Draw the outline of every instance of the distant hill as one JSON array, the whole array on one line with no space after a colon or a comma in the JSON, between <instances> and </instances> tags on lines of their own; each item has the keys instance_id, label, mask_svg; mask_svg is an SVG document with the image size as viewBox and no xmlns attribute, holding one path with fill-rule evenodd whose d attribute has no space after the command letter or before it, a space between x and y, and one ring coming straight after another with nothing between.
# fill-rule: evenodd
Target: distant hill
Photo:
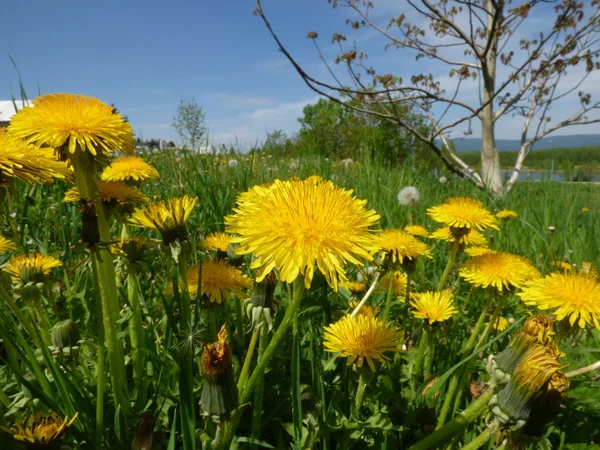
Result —
<instances>
[{"instance_id":1,"label":"distant hill","mask_svg":"<svg viewBox=\"0 0 600 450\"><path fill-rule=\"evenodd\" d=\"M535 144L534 149L540 149L563 148L570 148L592 146L600 146L600 134L575 134L577 135L555 136L542 139ZM481 148L481 139L477 138L467 138L463 139L454 139L453 141L458 151L479 151ZM517 150L520 148L520 140L512 139L497 139L496 142L497 149L500 151Z\"/></svg>"}]
</instances>

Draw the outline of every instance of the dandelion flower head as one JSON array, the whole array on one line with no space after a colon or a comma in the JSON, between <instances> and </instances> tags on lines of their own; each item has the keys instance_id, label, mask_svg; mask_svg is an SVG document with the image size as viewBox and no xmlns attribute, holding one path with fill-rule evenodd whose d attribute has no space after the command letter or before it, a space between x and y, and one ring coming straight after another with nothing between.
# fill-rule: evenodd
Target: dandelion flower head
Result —
<instances>
[{"instance_id":1,"label":"dandelion flower head","mask_svg":"<svg viewBox=\"0 0 600 450\"><path fill-rule=\"evenodd\" d=\"M274 269L280 271L280 281L291 283L302 273L306 287L310 286L316 265L333 289L337 290L340 283L347 281L344 265L348 262L361 267L364 260L372 261L373 254L379 250L379 240L369 227L376 225L380 217L376 212L365 208L366 201L356 199L351 191L336 187L332 182L315 179L300 180L295 179L287 181L276 180L271 186L256 186L238 197L234 214L225 218L226 231L237 235L231 242L240 244L236 254L253 254L254 258L251 268L258 269L257 278L259 282Z\"/></svg>"},{"instance_id":2,"label":"dandelion flower head","mask_svg":"<svg viewBox=\"0 0 600 450\"><path fill-rule=\"evenodd\" d=\"M147 197L138 190L124 183L120 182L103 181L101 180L98 186L98 194L103 203L110 205L115 204L129 205L139 203L145 203L148 201ZM75 203L81 200L77 187L73 187L65 193L63 201L66 202Z\"/></svg>"},{"instance_id":3,"label":"dandelion flower head","mask_svg":"<svg viewBox=\"0 0 600 450\"><path fill-rule=\"evenodd\" d=\"M137 208L129 219L129 223L134 226L158 230L161 234L165 244L169 244L177 239L183 240L187 240L187 232L186 223L198 199L185 196L172 198L166 201L162 201L150 204L143 208Z\"/></svg>"},{"instance_id":4,"label":"dandelion flower head","mask_svg":"<svg viewBox=\"0 0 600 450\"><path fill-rule=\"evenodd\" d=\"M450 319L458 310L454 304L452 291L447 290L439 292L433 292L415 293L409 303L413 309L413 313L414 317L426 320L431 324L435 322L441 322Z\"/></svg>"},{"instance_id":5,"label":"dandelion flower head","mask_svg":"<svg viewBox=\"0 0 600 450\"><path fill-rule=\"evenodd\" d=\"M392 294L397 297L404 301L404 296L406 292L407 284L408 281L406 275L399 271L395 271L393 272L389 272L383 277L381 281L379 290L388 293L390 288L390 282L392 285Z\"/></svg>"},{"instance_id":6,"label":"dandelion flower head","mask_svg":"<svg viewBox=\"0 0 600 450\"><path fill-rule=\"evenodd\" d=\"M460 275L467 281L475 286L484 288L493 287L500 291L513 289L515 287L520 287L526 282L532 279L540 277L540 273L530 261L518 255L504 252L493 252L474 257L465 262L460 269Z\"/></svg>"},{"instance_id":7,"label":"dandelion flower head","mask_svg":"<svg viewBox=\"0 0 600 450\"><path fill-rule=\"evenodd\" d=\"M357 281L348 281L344 283L343 282L342 287L350 291L353 295L357 295L362 293L366 291L367 287L365 283Z\"/></svg>"},{"instance_id":8,"label":"dandelion flower head","mask_svg":"<svg viewBox=\"0 0 600 450\"><path fill-rule=\"evenodd\" d=\"M16 250L16 245L12 241L8 239L3 236L0 236L0 252L4 252L14 250Z\"/></svg>"},{"instance_id":9,"label":"dandelion flower head","mask_svg":"<svg viewBox=\"0 0 600 450\"><path fill-rule=\"evenodd\" d=\"M474 229L481 230L488 228L498 229L498 222L495 216L483 207L483 203L473 198L459 197L454 197L448 199L440 205L432 207L427 210L428 215L435 221L450 227L461 229L465 228L470 230Z\"/></svg>"},{"instance_id":10,"label":"dandelion flower head","mask_svg":"<svg viewBox=\"0 0 600 450\"><path fill-rule=\"evenodd\" d=\"M130 124L109 105L93 97L67 93L46 94L32 101L33 106L24 108L18 111L12 119L8 128L9 132L31 144L59 149L66 144L69 153L74 154L78 148L89 152L93 155L102 154L108 154L118 151L126 153L132 153L135 147L134 136Z\"/></svg>"},{"instance_id":11,"label":"dandelion flower head","mask_svg":"<svg viewBox=\"0 0 600 450\"><path fill-rule=\"evenodd\" d=\"M206 238L202 240L201 244L205 249L215 251L227 252L232 236L226 233L217 232L209 235Z\"/></svg>"},{"instance_id":12,"label":"dandelion flower head","mask_svg":"<svg viewBox=\"0 0 600 450\"><path fill-rule=\"evenodd\" d=\"M517 218L519 217L518 213L512 210L505 209L500 211L496 214L497 218L505 220L512 218Z\"/></svg>"},{"instance_id":13,"label":"dandelion flower head","mask_svg":"<svg viewBox=\"0 0 600 450\"><path fill-rule=\"evenodd\" d=\"M38 253L31 253L27 255L20 255L12 257L4 270L11 275L13 279L18 279L20 278L25 282L36 280L42 281L44 275L47 275L51 273L52 269L62 266L61 261L51 256Z\"/></svg>"},{"instance_id":14,"label":"dandelion flower head","mask_svg":"<svg viewBox=\"0 0 600 450\"><path fill-rule=\"evenodd\" d=\"M200 295L206 295L212 303L222 304L224 300L229 299L229 292L233 292L238 299L247 298L245 291L253 286L252 280L236 268L223 261L211 260L203 263L201 268L198 266L191 267L187 272L189 295L197 295L200 270L202 273L202 279ZM164 293L168 296L173 295L174 291L172 283L169 283Z\"/></svg>"},{"instance_id":15,"label":"dandelion flower head","mask_svg":"<svg viewBox=\"0 0 600 450\"><path fill-rule=\"evenodd\" d=\"M493 253L496 251L487 247L474 246L470 246L470 247L465 248L464 253L469 256L472 257L480 256L486 254Z\"/></svg>"},{"instance_id":16,"label":"dandelion flower head","mask_svg":"<svg viewBox=\"0 0 600 450\"><path fill-rule=\"evenodd\" d=\"M147 180L156 180L160 177L158 171L142 158L137 156L122 156L112 161L111 164L104 169L101 175L101 180L116 182L115 181L123 182L130 181L137 182Z\"/></svg>"},{"instance_id":17,"label":"dandelion flower head","mask_svg":"<svg viewBox=\"0 0 600 450\"><path fill-rule=\"evenodd\" d=\"M411 260L419 256L433 258L429 246L412 235L403 230L391 230L384 230L379 233L380 245L383 252L390 255L393 263L397 261L401 264L406 259Z\"/></svg>"},{"instance_id":18,"label":"dandelion flower head","mask_svg":"<svg viewBox=\"0 0 600 450\"><path fill-rule=\"evenodd\" d=\"M464 245L476 246L481 247L486 247L488 244L486 237L480 232L475 229L470 229L467 234L461 234L459 242ZM450 227L442 227L432 232L429 237L433 239L444 240L453 243L456 239Z\"/></svg>"},{"instance_id":19,"label":"dandelion flower head","mask_svg":"<svg viewBox=\"0 0 600 450\"><path fill-rule=\"evenodd\" d=\"M518 295L527 305L534 305L541 310L551 310L558 320L568 319L571 326L577 325L583 329L588 323L600 329L600 286L595 278L581 273L570 272L568 273L553 273L545 277L528 282Z\"/></svg>"},{"instance_id":20,"label":"dandelion flower head","mask_svg":"<svg viewBox=\"0 0 600 450\"><path fill-rule=\"evenodd\" d=\"M78 417L78 413L77 413L69 420L68 416L61 418L55 415L47 416L43 416L40 414L30 418L25 424L16 424L11 428L0 427L4 431L12 435L14 439L29 445L44 447L50 447L63 439L71 426Z\"/></svg>"},{"instance_id":21,"label":"dandelion flower head","mask_svg":"<svg viewBox=\"0 0 600 450\"><path fill-rule=\"evenodd\" d=\"M324 328L324 346L326 351L336 353L348 358L347 365L356 363L358 367L362 367L365 361L371 370L375 371L375 361L384 362L387 358L383 353L397 351L397 344L402 334L392 325L377 318L362 313L355 316L347 315L338 321Z\"/></svg>"},{"instance_id":22,"label":"dandelion flower head","mask_svg":"<svg viewBox=\"0 0 600 450\"><path fill-rule=\"evenodd\" d=\"M420 194L417 188L411 186L407 186L399 191L397 198L398 202L403 206L410 206L414 205L419 202L420 198Z\"/></svg>"},{"instance_id":23,"label":"dandelion flower head","mask_svg":"<svg viewBox=\"0 0 600 450\"><path fill-rule=\"evenodd\" d=\"M378 307L374 307L367 304L364 304L358 312L357 315L365 315L370 317L374 317L378 314L379 310L379 308ZM354 301L349 302L349 307L350 313L354 311L359 304L360 302L356 300L352 300Z\"/></svg>"},{"instance_id":24,"label":"dandelion flower head","mask_svg":"<svg viewBox=\"0 0 600 450\"><path fill-rule=\"evenodd\" d=\"M0 178L8 177L12 178L16 178L31 184L39 184L43 182L53 182L54 178L63 179L67 178L71 175L65 162L57 160L52 149L39 149L27 144L24 140L4 131L0 129Z\"/></svg>"},{"instance_id":25,"label":"dandelion flower head","mask_svg":"<svg viewBox=\"0 0 600 450\"><path fill-rule=\"evenodd\" d=\"M420 225L409 225L404 228L404 231L414 236L418 236L427 238L429 235L429 231L424 227Z\"/></svg>"}]
</instances>

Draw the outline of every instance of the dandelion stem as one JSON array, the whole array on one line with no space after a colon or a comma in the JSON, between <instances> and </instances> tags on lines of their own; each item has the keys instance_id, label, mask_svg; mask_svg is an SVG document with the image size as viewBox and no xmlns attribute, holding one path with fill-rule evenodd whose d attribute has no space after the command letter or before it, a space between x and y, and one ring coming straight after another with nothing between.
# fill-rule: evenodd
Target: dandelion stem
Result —
<instances>
[{"instance_id":1,"label":"dandelion stem","mask_svg":"<svg viewBox=\"0 0 600 450\"><path fill-rule=\"evenodd\" d=\"M432 370L432 366L435 352L435 338L436 333L433 330L429 332L427 337L428 341L427 346L427 350L425 355L424 370L424 379L428 379L431 375Z\"/></svg>"},{"instance_id":2,"label":"dandelion stem","mask_svg":"<svg viewBox=\"0 0 600 450\"><path fill-rule=\"evenodd\" d=\"M488 427L472 441L468 444L462 447L462 450L476 450L480 448L487 443L493 435L494 435L498 428L498 424L494 423L493 425Z\"/></svg>"},{"instance_id":3,"label":"dandelion stem","mask_svg":"<svg viewBox=\"0 0 600 450\"><path fill-rule=\"evenodd\" d=\"M394 291L394 277L395 273L393 269L388 273L389 281L389 285L387 295L386 304L383 317L383 321L386 322L389 320L389 314L391 307Z\"/></svg>"},{"instance_id":4,"label":"dandelion stem","mask_svg":"<svg viewBox=\"0 0 600 450\"><path fill-rule=\"evenodd\" d=\"M145 396L144 358L144 354L142 350L145 346L144 341L143 321L140 301L139 282L135 267L131 265L128 272L127 279L127 291L129 304L131 309L132 315L129 321L130 338L132 350L133 370L133 377L137 401L135 406L139 409L142 405L141 402Z\"/></svg>"},{"instance_id":5,"label":"dandelion stem","mask_svg":"<svg viewBox=\"0 0 600 450\"><path fill-rule=\"evenodd\" d=\"M92 258L92 269L95 287L97 323L97 356L96 379L96 422L95 449L102 449L103 435L104 401L104 389L106 381L105 360L105 350L104 331L102 317L102 303L98 281L99 280L97 263Z\"/></svg>"},{"instance_id":6,"label":"dandelion stem","mask_svg":"<svg viewBox=\"0 0 600 450\"><path fill-rule=\"evenodd\" d=\"M428 334L429 336L429 331L427 323L424 321L422 325L422 331L417 352L414 369L414 376L420 377L422 372L423 366L423 362L425 354L426 353L429 341Z\"/></svg>"},{"instance_id":7,"label":"dandelion stem","mask_svg":"<svg viewBox=\"0 0 600 450\"><path fill-rule=\"evenodd\" d=\"M377 273L377 274L371 286L362 299L351 314L352 317L356 316L360 310L366 303L368 299L371 295L377 285L378 281L379 281L380 273Z\"/></svg>"},{"instance_id":8,"label":"dandelion stem","mask_svg":"<svg viewBox=\"0 0 600 450\"><path fill-rule=\"evenodd\" d=\"M241 301L236 294L235 298L236 318L236 335L239 341L239 345L243 348L245 343L244 336L243 321L243 317Z\"/></svg>"},{"instance_id":9,"label":"dandelion stem","mask_svg":"<svg viewBox=\"0 0 600 450\"><path fill-rule=\"evenodd\" d=\"M108 356L110 364L110 370L115 403L121 406L126 415L130 409L126 391L126 375L122 340L117 333L117 324L120 308L113 258L105 245L94 244L90 248L91 255L97 266L98 285L102 302L102 317ZM102 201L97 200L98 180L97 175L94 171L94 162L90 153L79 150L69 155L75 175L76 185L81 198L93 202L99 237L102 244L110 241L110 229L107 216Z\"/></svg>"},{"instance_id":10,"label":"dandelion stem","mask_svg":"<svg viewBox=\"0 0 600 450\"><path fill-rule=\"evenodd\" d=\"M252 334L251 338L241 371L240 376L238 380L237 386L238 392L242 391L245 385L248 378L249 373L252 362L254 352L260 333L260 329L262 327L255 327Z\"/></svg>"},{"instance_id":11,"label":"dandelion stem","mask_svg":"<svg viewBox=\"0 0 600 450\"><path fill-rule=\"evenodd\" d=\"M30 336L34 340L36 335L30 321L26 317L16 303L13 298L6 290L1 284L0 286L0 295L6 303Z\"/></svg>"},{"instance_id":12,"label":"dandelion stem","mask_svg":"<svg viewBox=\"0 0 600 450\"><path fill-rule=\"evenodd\" d=\"M422 440L413 445L409 450L426 450L438 447L441 442L448 442L450 438L463 431L469 425L481 417L488 409L488 403L495 392L492 388L484 393L460 414L452 420Z\"/></svg>"},{"instance_id":13,"label":"dandelion stem","mask_svg":"<svg viewBox=\"0 0 600 450\"><path fill-rule=\"evenodd\" d=\"M252 424L251 431L251 439L252 437L251 448L254 449L257 447L254 442L260 439L262 416L262 409L264 393L264 373L257 384L254 395ZM267 331L265 326L261 326L259 334L259 338L258 362L262 359L265 350L267 346Z\"/></svg>"},{"instance_id":14,"label":"dandelion stem","mask_svg":"<svg viewBox=\"0 0 600 450\"><path fill-rule=\"evenodd\" d=\"M457 391L458 386L461 379L463 371L456 370L449 383L449 385L438 420L437 429L439 429L443 426L453 404L453 400ZM472 352L475 347L479 333L485 322L493 296L487 295L482 311L466 345L464 349L462 350L460 359L462 360Z\"/></svg>"},{"instance_id":15,"label":"dandelion stem","mask_svg":"<svg viewBox=\"0 0 600 450\"><path fill-rule=\"evenodd\" d=\"M443 290L447 283L450 274L456 262L461 245L460 240L457 236L452 244L449 255L448 260L443 273L440 279L436 290L439 292Z\"/></svg>"},{"instance_id":16,"label":"dandelion stem","mask_svg":"<svg viewBox=\"0 0 600 450\"><path fill-rule=\"evenodd\" d=\"M592 364L582 368L565 373L566 377L570 378L598 369L600 369L600 360Z\"/></svg>"},{"instance_id":17,"label":"dandelion stem","mask_svg":"<svg viewBox=\"0 0 600 450\"><path fill-rule=\"evenodd\" d=\"M355 401L355 405L356 413L358 414L362 405L365 391L369 380L369 376L365 373L366 369L361 369L360 372Z\"/></svg>"}]
</instances>

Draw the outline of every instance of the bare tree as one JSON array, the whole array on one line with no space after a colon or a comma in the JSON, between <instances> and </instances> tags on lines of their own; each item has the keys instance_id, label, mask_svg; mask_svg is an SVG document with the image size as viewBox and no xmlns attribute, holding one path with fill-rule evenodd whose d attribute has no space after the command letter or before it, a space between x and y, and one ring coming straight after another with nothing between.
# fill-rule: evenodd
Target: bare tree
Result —
<instances>
[{"instance_id":1,"label":"bare tree","mask_svg":"<svg viewBox=\"0 0 600 450\"><path fill-rule=\"evenodd\" d=\"M375 0L327 0L334 8L345 7L351 15L346 21L353 34L352 38L340 33L333 33L332 42L340 52L333 62L327 61L314 30L306 35L314 44L319 58L328 70L330 80L317 79L307 72L288 51L266 17L260 0L256 0L255 14L261 17L280 50L311 89L324 96L340 102L351 99L360 103L352 109L379 116L409 131L436 153L451 171L498 195L505 195L514 186L527 155L538 140L564 127L600 122L600 102L593 102L590 93L584 91L586 80L600 69L600 1L550 0L513 1L509 0L398 0L398 4L404 4L407 11L382 23L372 18ZM399 76L378 73L374 67L367 65L367 55L359 51L357 35L365 29L383 39L386 48L412 53L417 61L423 59L438 69L446 67L449 77L442 79L432 73L415 73L406 82ZM521 145L510 177L503 183L495 140L495 130L502 117L521 118ZM452 148L449 141L450 134L471 135L477 127L482 139L480 173L469 167ZM432 121L431 131L426 134L406 123L395 107L406 102L412 103ZM569 109L556 109L559 101L576 103ZM478 91L473 100L463 95L467 87ZM552 119L551 108L559 117Z\"/></svg>"},{"instance_id":2,"label":"bare tree","mask_svg":"<svg viewBox=\"0 0 600 450\"><path fill-rule=\"evenodd\" d=\"M194 98L181 100L178 106L176 114L174 117L172 126L181 138L183 147L188 147L192 150L196 150L206 130L205 125L205 119L203 109L198 105Z\"/></svg>"}]
</instances>

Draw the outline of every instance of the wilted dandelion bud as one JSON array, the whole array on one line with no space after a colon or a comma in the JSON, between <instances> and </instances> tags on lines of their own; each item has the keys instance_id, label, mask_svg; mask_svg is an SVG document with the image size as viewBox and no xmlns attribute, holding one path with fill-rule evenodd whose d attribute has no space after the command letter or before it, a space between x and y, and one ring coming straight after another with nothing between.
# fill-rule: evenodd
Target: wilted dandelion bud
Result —
<instances>
[{"instance_id":1,"label":"wilted dandelion bud","mask_svg":"<svg viewBox=\"0 0 600 450\"><path fill-rule=\"evenodd\" d=\"M238 407L238 393L236 384L233 377L233 371L231 350L229 346L226 342L227 336L227 331L224 324L219 333L217 342L206 345L201 360L201 366L204 377L204 381L200 404L202 411L216 422L220 422L224 418L228 417L230 413Z\"/></svg>"},{"instance_id":2,"label":"wilted dandelion bud","mask_svg":"<svg viewBox=\"0 0 600 450\"><path fill-rule=\"evenodd\" d=\"M51 337L52 345L60 349L69 348L77 346L80 339L80 333L78 328L74 321L70 319L65 320L55 324L51 331Z\"/></svg>"},{"instance_id":3,"label":"wilted dandelion bud","mask_svg":"<svg viewBox=\"0 0 600 450\"><path fill-rule=\"evenodd\" d=\"M273 300L274 292L277 282L276 276L274 272L270 272L261 282L255 282L251 297L245 301L246 313L251 322L251 327L257 329L266 323L269 332L273 327L272 318Z\"/></svg>"},{"instance_id":4,"label":"wilted dandelion bud","mask_svg":"<svg viewBox=\"0 0 600 450\"><path fill-rule=\"evenodd\" d=\"M508 425L515 429L523 427L530 417L538 399L548 391L552 378L557 386L553 390L559 389L564 393L568 387L568 383L560 382L564 379L557 374L563 366L558 362L556 351L548 346L535 344L528 348L526 353L512 375L507 385L497 394L492 397L489 404L490 410L501 423Z\"/></svg>"},{"instance_id":5,"label":"wilted dandelion bud","mask_svg":"<svg viewBox=\"0 0 600 450\"><path fill-rule=\"evenodd\" d=\"M137 428L132 445L132 450L148 450L152 449L153 433L154 420L153 415L151 411L146 411L141 413L137 424Z\"/></svg>"},{"instance_id":6,"label":"wilted dandelion bud","mask_svg":"<svg viewBox=\"0 0 600 450\"><path fill-rule=\"evenodd\" d=\"M397 196L398 201L401 205L406 206L410 206L414 205L419 202L420 198L420 194L417 188L411 186L407 186L400 191Z\"/></svg>"}]
</instances>

